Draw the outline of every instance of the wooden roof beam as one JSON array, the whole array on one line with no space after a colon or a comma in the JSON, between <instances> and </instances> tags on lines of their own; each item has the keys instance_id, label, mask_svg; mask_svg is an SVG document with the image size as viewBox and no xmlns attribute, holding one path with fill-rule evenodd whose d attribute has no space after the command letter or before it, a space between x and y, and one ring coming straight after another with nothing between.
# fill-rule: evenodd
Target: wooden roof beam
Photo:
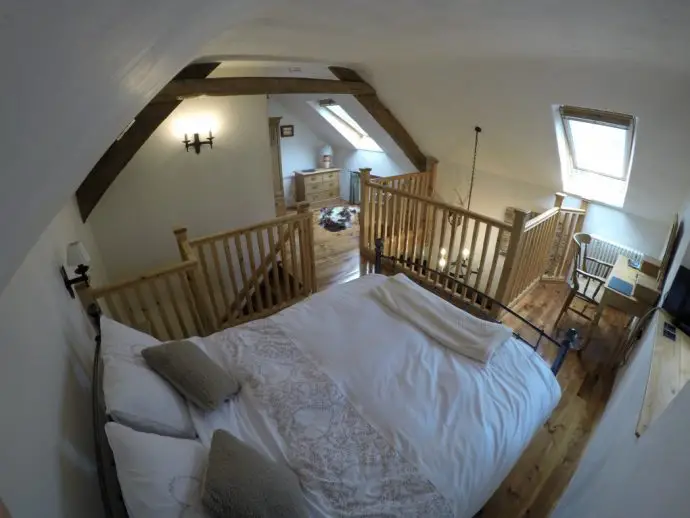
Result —
<instances>
[{"instance_id":1,"label":"wooden roof beam","mask_svg":"<svg viewBox=\"0 0 690 518\"><path fill-rule=\"evenodd\" d=\"M329 67L329 70L339 79L344 82L357 83L361 83L365 84L371 88L371 93L357 94L353 94L363 107L371 114L381 127L385 130L413 164L418 171L425 171L427 164L427 158L407 131L393 114L381 101L376 94L375 90L362 79L357 72L347 68L339 67Z\"/></svg>"},{"instance_id":2,"label":"wooden roof beam","mask_svg":"<svg viewBox=\"0 0 690 518\"><path fill-rule=\"evenodd\" d=\"M86 221L88 217L107 190L128 163L158 127L182 102L174 99L164 103L150 103L135 117L134 122L106 151L90 172L77 190L76 197L82 220ZM181 71L173 81L184 80L192 78L207 77L220 63L200 63L190 65Z\"/></svg>"},{"instance_id":3,"label":"wooden roof beam","mask_svg":"<svg viewBox=\"0 0 690 518\"><path fill-rule=\"evenodd\" d=\"M361 81L345 81L321 79L281 77L219 77L202 79L181 79L172 81L154 98L153 103L167 102L205 95L214 96L300 94L333 94L374 95L375 91L370 85Z\"/></svg>"}]
</instances>

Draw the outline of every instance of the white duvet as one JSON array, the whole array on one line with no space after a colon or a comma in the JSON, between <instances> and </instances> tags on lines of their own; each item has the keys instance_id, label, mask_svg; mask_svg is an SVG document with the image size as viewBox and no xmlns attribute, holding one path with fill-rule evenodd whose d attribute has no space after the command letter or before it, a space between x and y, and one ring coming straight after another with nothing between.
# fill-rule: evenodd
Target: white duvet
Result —
<instances>
[{"instance_id":1,"label":"white duvet","mask_svg":"<svg viewBox=\"0 0 690 518\"><path fill-rule=\"evenodd\" d=\"M260 326L230 329L202 341L209 354L229 369L242 367L247 378L241 399L207 416L192 410L193 419L202 442L209 443L214 429L225 428L275 460L289 463L298 474L309 471L309 481L303 485L312 516L327 516L332 510L327 489L343 480L348 492L343 501L364 500L372 514L415 515L404 509L424 509L427 516L451 515L470 518L478 512L509 472L538 428L545 422L560 398L560 387L546 363L524 343L512 338L497 350L489 363L483 364L446 349L373 299L367 292L386 280L384 276L370 275L344 285L331 288L266 320L265 329L278 328L303 355L302 364L313 366L313 373L294 367L293 358L288 351L281 338L266 338L274 343L265 349L266 365L251 373L252 348L261 343ZM326 444L330 452L341 452L349 469L336 468L338 462L331 463L338 476L315 468L336 459L313 459L320 451L292 451L294 442L302 450L309 450L311 444ZM312 403L300 411L280 411L304 400L324 397L318 387L328 392L323 405ZM282 381L291 389L289 396L277 391ZM332 384L338 387L337 395L327 388ZM407 492L398 492L398 486L408 488ZM342 429L332 429L337 421Z\"/></svg>"}]
</instances>

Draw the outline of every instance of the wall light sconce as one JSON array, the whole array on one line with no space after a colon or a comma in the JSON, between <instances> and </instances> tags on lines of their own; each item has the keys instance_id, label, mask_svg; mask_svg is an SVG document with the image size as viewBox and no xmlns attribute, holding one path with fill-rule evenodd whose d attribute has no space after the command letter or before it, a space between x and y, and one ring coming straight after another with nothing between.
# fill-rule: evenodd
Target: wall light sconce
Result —
<instances>
[{"instance_id":1,"label":"wall light sconce","mask_svg":"<svg viewBox=\"0 0 690 518\"><path fill-rule=\"evenodd\" d=\"M78 277L70 279L64 266L59 267L64 282L67 289L73 299L76 295L73 286L77 284L84 284L89 287L89 278L87 274L89 269L90 257L84 246L81 242L77 241L69 244L67 248L67 266L73 268Z\"/></svg>"},{"instance_id":2,"label":"wall light sconce","mask_svg":"<svg viewBox=\"0 0 690 518\"><path fill-rule=\"evenodd\" d=\"M188 152L190 147L195 150L196 154L200 154L203 145L209 145L212 149L214 138L210 129L208 138L204 140L200 140L199 133L193 133L193 140L189 140L186 132L182 142L185 146L186 151Z\"/></svg>"}]
</instances>

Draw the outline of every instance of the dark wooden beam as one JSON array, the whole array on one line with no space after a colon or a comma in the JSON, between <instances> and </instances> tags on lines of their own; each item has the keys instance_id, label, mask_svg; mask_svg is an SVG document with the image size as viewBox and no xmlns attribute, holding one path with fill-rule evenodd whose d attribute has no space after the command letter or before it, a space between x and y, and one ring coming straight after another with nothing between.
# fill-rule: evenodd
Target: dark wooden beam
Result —
<instances>
[{"instance_id":1,"label":"dark wooden beam","mask_svg":"<svg viewBox=\"0 0 690 518\"><path fill-rule=\"evenodd\" d=\"M288 94L337 94L370 95L375 93L372 87L365 82L283 77L221 77L217 78L197 79L180 79L172 81L155 97L154 102L166 102L203 95L218 96Z\"/></svg>"},{"instance_id":2,"label":"dark wooden beam","mask_svg":"<svg viewBox=\"0 0 690 518\"><path fill-rule=\"evenodd\" d=\"M150 103L136 116L134 124L117 140L110 146L85 179L77 190L76 195L78 205L82 219L86 221L88 217L107 190L127 164L158 127L177 107L182 101L172 100L164 103ZM184 69L175 77L174 81L206 77L217 67L219 63L201 63L190 65Z\"/></svg>"},{"instance_id":3,"label":"dark wooden beam","mask_svg":"<svg viewBox=\"0 0 690 518\"><path fill-rule=\"evenodd\" d=\"M352 83L360 83L367 84L371 89L371 93L361 94L354 94L356 98L365 109L370 113L383 129L387 132L416 168L420 171L424 171L427 165L427 158L407 131L389 109L381 102L373 88L364 81L358 73L350 69L341 67L329 67L330 71L341 81Z\"/></svg>"}]
</instances>

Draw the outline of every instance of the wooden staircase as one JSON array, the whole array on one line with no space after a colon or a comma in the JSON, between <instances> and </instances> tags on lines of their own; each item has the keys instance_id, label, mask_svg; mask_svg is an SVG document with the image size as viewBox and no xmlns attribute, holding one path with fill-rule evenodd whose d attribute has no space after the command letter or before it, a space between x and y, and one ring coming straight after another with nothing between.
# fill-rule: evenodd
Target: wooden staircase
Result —
<instances>
[{"instance_id":1,"label":"wooden staircase","mask_svg":"<svg viewBox=\"0 0 690 518\"><path fill-rule=\"evenodd\" d=\"M252 289L250 293L240 300L239 309L235 309L236 313L232 317L233 321L241 315L248 316L253 313L253 308L259 307L260 301L267 300L278 300L280 294L277 288L277 285L283 286L287 285L291 293L300 293L304 288L303 283L287 271L282 262L278 262L276 266L271 265L268 269L267 274L267 278L263 278L252 285ZM274 271L277 275L278 284L276 284Z\"/></svg>"}]
</instances>

